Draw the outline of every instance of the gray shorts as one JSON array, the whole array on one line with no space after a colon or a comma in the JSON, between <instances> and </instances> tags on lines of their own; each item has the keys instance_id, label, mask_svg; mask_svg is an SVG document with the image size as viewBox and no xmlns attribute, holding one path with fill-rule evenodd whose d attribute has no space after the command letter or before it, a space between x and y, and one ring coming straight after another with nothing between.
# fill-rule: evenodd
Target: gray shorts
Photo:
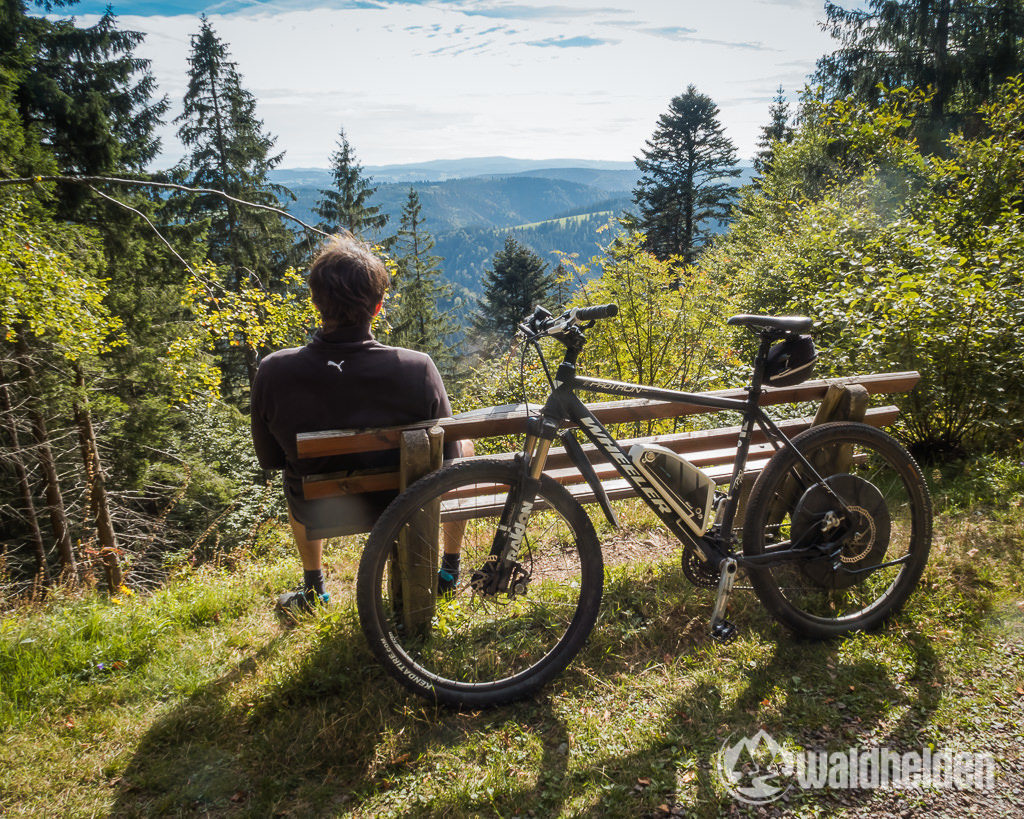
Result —
<instances>
[{"instance_id":1,"label":"gray shorts","mask_svg":"<svg viewBox=\"0 0 1024 819\"><path fill-rule=\"evenodd\" d=\"M285 496L290 511L295 520L305 526L310 539L341 536L368 532L389 503L397 496L397 492L390 491L308 500L285 480Z\"/></svg>"}]
</instances>

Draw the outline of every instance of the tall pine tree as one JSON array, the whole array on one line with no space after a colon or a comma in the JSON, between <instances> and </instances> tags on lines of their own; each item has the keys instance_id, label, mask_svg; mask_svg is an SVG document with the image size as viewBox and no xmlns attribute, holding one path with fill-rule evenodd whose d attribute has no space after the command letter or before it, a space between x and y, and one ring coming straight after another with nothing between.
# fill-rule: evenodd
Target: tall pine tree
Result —
<instances>
[{"instance_id":1,"label":"tall pine tree","mask_svg":"<svg viewBox=\"0 0 1024 819\"><path fill-rule=\"evenodd\" d=\"M280 194L290 195L286 190L269 182L269 172L281 162L284 153L273 153L276 139L264 130L262 121L257 118L255 97L242 87L241 78L224 42L220 40L204 14L199 33L192 37L188 84L182 113L175 121L179 126L178 136L189 151L178 171L194 186L219 190L241 200L276 206ZM277 216L267 211L249 208L210 194L193 196L187 212L192 219L209 218L208 249L210 259L228 268L231 279L236 285L243 277L254 275L268 286L281 271L291 245L291 235Z\"/></svg>"},{"instance_id":2,"label":"tall pine tree","mask_svg":"<svg viewBox=\"0 0 1024 819\"><path fill-rule=\"evenodd\" d=\"M506 238L504 247L495 254L491 268L486 271L483 280L484 290L475 323L478 330L489 335L496 335L499 341L506 341L515 335L518 325L524 317L531 313L536 305L548 302L555 284L553 274L547 270L547 264L530 249L522 245L511 235Z\"/></svg>"},{"instance_id":3,"label":"tall pine tree","mask_svg":"<svg viewBox=\"0 0 1024 819\"><path fill-rule=\"evenodd\" d=\"M376 189L363 174L361 167L342 127L335 150L330 156L330 163L333 183L331 188L319 190L320 198L313 212L321 219L316 227L328 233L349 232L368 240L382 242L381 232L388 222L388 215L380 212L380 207L368 204Z\"/></svg>"},{"instance_id":4,"label":"tall pine tree","mask_svg":"<svg viewBox=\"0 0 1024 819\"><path fill-rule=\"evenodd\" d=\"M738 175L736 150L719 121L719 109L712 99L690 85L685 93L672 99L668 111L659 117L657 128L642 155L634 160L642 175L634 191L634 199L640 211L638 226L646 235L646 248L662 259L678 254L688 263L692 261L716 227L727 218L735 193L728 180Z\"/></svg>"},{"instance_id":5,"label":"tall pine tree","mask_svg":"<svg viewBox=\"0 0 1024 819\"><path fill-rule=\"evenodd\" d=\"M392 328L389 340L395 344L429 353L444 375L451 375L456 356L452 348L452 340L458 329L445 307L453 298L453 288L443 277L440 267L441 258L430 254L436 243L423 225L422 208L416 190L411 187L401 215L400 229L392 246L397 268L393 288L398 294L388 315Z\"/></svg>"},{"instance_id":6,"label":"tall pine tree","mask_svg":"<svg viewBox=\"0 0 1024 819\"><path fill-rule=\"evenodd\" d=\"M758 143L758 150L754 157L754 169L758 176L762 176L771 165L774 155L775 145L779 142L790 142L793 135L793 128L790 124L790 115L789 106L783 89L780 85L769 109L769 122L761 128L761 133Z\"/></svg>"}]
</instances>

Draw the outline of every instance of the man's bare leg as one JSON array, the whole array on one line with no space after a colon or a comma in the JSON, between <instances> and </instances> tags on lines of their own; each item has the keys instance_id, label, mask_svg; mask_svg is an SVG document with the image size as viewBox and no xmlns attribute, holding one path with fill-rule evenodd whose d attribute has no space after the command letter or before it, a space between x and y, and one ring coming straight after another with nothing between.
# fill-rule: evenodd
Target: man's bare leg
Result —
<instances>
[{"instance_id":1,"label":"man's bare leg","mask_svg":"<svg viewBox=\"0 0 1024 819\"><path fill-rule=\"evenodd\" d=\"M312 540L307 537L306 527L295 519L289 509L289 521L304 570L322 570L323 539Z\"/></svg>"},{"instance_id":2,"label":"man's bare leg","mask_svg":"<svg viewBox=\"0 0 1024 819\"><path fill-rule=\"evenodd\" d=\"M450 521L442 524L443 536L443 552L447 555L457 555L461 553L462 544L467 522L465 521Z\"/></svg>"},{"instance_id":3,"label":"man's bare leg","mask_svg":"<svg viewBox=\"0 0 1024 819\"><path fill-rule=\"evenodd\" d=\"M440 594L452 594L457 584L459 572L459 559L467 523L466 521L450 521L442 524L443 555L442 555L438 589ZM469 457L475 453L474 441L468 440L460 441L460 456Z\"/></svg>"},{"instance_id":4,"label":"man's bare leg","mask_svg":"<svg viewBox=\"0 0 1024 819\"><path fill-rule=\"evenodd\" d=\"M304 580L302 591L285 593L279 597L277 606L279 610L292 613L299 613L309 611L313 603L317 601L324 603L330 599L324 592L322 567L323 539L310 539L303 524L297 521L289 509L289 522L303 568Z\"/></svg>"}]
</instances>

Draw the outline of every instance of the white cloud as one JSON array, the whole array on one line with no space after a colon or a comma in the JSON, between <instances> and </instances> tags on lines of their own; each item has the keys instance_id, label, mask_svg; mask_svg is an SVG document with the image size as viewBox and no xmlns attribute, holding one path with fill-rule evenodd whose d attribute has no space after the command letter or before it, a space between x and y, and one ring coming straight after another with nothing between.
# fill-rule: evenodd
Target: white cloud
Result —
<instances>
[{"instance_id":1,"label":"white cloud","mask_svg":"<svg viewBox=\"0 0 1024 819\"><path fill-rule=\"evenodd\" d=\"M561 156L626 160L639 152L671 98L692 83L722 106L722 119L742 155L751 156L780 77L795 94L816 57L831 47L829 39L816 27L817 7L743 0L717 2L637 0L627 12L614 4L596 9L584 0L542 2L445 2L429 0L421 4L381 4L385 8L258 9L209 17L216 31L227 42L247 87L259 100L257 111L286 154L285 166L325 165L342 124L363 163L372 164L500 154L529 158ZM185 87L189 37L199 29L197 16L141 17L121 16L122 25L148 32L138 54L150 58L161 90L178 110ZM172 125L163 130L166 164L181 155Z\"/></svg>"}]
</instances>

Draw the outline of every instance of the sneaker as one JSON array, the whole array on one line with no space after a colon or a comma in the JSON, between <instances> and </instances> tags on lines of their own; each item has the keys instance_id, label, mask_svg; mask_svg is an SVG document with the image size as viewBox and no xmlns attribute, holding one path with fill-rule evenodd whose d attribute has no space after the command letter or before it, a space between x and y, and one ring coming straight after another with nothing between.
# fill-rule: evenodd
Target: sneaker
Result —
<instances>
[{"instance_id":1,"label":"sneaker","mask_svg":"<svg viewBox=\"0 0 1024 819\"><path fill-rule=\"evenodd\" d=\"M293 615L309 614L317 607L326 606L330 600L330 595L326 593L319 595L312 591L301 589L284 593L279 596L275 607L278 612Z\"/></svg>"},{"instance_id":2,"label":"sneaker","mask_svg":"<svg viewBox=\"0 0 1024 819\"><path fill-rule=\"evenodd\" d=\"M458 579L458 574L442 568L438 570L438 588L437 592L439 596L446 600L452 599L455 595Z\"/></svg>"}]
</instances>

